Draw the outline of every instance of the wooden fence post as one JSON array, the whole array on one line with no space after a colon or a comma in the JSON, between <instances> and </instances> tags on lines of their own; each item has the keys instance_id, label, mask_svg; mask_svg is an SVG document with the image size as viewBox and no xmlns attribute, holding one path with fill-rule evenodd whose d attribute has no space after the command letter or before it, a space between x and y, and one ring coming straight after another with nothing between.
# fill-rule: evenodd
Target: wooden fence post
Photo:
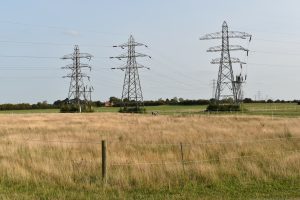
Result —
<instances>
[{"instance_id":1,"label":"wooden fence post","mask_svg":"<svg viewBox=\"0 0 300 200\"><path fill-rule=\"evenodd\" d=\"M183 147L183 145L181 141L180 143L181 157L182 164L183 170L184 174L185 173L184 160Z\"/></svg>"},{"instance_id":2,"label":"wooden fence post","mask_svg":"<svg viewBox=\"0 0 300 200\"><path fill-rule=\"evenodd\" d=\"M104 140L102 140L102 178L105 183L106 183L107 173L107 162L106 147L106 141Z\"/></svg>"}]
</instances>

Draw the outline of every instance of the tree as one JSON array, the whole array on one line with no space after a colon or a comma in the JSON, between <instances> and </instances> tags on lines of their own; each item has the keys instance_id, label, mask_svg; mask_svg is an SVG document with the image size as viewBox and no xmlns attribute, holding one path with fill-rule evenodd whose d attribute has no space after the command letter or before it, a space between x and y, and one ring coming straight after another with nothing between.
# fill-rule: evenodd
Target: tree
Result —
<instances>
[{"instance_id":1,"label":"tree","mask_svg":"<svg viewBox=\"0 0 300 200\"><path fill-rule=\"evenodd\" d=\"M253 100L250 98L245 98L243 101L243 103L253 103Z\"/></svg>"},{"instance_id":2,"label":"tree","mask_svg":"<svg viewBox=\"0 0 300 200\"><path fill-rule=\"evenodd\" d=\"M110 97L109 100L110 103L117 103L121 102L121 99L120 99L116 97Z\"/></svg>"},{"instance_id":3,"label":"tree","mask_svg":"<svg viewBox=\"0 0 300 200\"><path fill-rule=\"evenodd\" d=\"M175 105L178 104L178 99L179 98L175 97L171 99L170 102L171 105Z\"/></svg>"}]
</instances>

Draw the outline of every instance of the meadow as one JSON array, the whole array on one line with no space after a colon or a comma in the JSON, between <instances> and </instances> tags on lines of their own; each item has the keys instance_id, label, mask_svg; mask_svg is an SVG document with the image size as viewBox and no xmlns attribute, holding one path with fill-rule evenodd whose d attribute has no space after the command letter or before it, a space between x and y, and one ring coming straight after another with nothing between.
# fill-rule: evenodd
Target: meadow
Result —
<instances>
[{"instance_id":1,"label":"meadow","mask_svg":"<svg viewBox=\"0 0 300 200\"><path fill-rule=\"evenodd\" d=\"M200 199L257 199L291 199L300 198L300 118L294 117L282 117L239 115L209 115L193 113L186 115L161 115L157 116L103 112L87 114L34 113L20 114L6 114L0 115L0 177L0 199ZM103 182L101 175L101 140L107 140L108 160L108 172L107 181Z\"/></svg>"},{"instance_id":2,"label":"meadow","mask_svg":"<svg viewBox=\"0 0 300 200\"><path fill-rule=\"evenodd\" d=\"M243 115L259 115L287 117L296 117L300 116L300 106L295 103L246 103L242 105L242 111L238 112L215 112L210 114ZM209 113L205 112L207 105L193 105L189 106L167 105L160 106L146 106L146 110L149 115L153 112L157 112L161 115L186 115L193 114L206 115ZM14 110L0 111L0 114L26 114L35 113L39 114L44 113L59 113L59 109L38 109L34 110ZM108 113L117 113L120 109L117 107L98 107L93 109L95 112Z\"/></svg>"}]
</instances>

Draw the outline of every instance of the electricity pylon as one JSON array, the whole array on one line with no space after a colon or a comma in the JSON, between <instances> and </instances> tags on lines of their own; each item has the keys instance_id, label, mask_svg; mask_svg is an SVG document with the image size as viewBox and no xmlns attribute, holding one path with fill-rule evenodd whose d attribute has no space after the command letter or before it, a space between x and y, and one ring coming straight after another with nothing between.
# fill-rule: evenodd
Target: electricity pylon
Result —
<instances>
[{"instance_id":1,"label":"electricity pylon","mask_svg":"<svg viewBox=\"0 0 300 200\"><path fill-rule=\"evenodd\" d=\"M234 58L230 56L230 51L235 51L239 50L246 51L248 56L249 50L239 45L229 45L229 38L237 38L244 39L249 38L249 41L251 41L251 35L247 33L243 32L235 31L229 31L227 23L224 21L222 26L222 30L223 31L204 35L203 37L200 37L200 40L222 39L222 45L214 47L209 48L206 52L221 52L221 58L213 59L210 64L219 64L219 69L216 89L215 96L216 103L219 104L221 99L228 99L232 98L234 104L240 104L238 98L240 91L238 91L237 87L242 88L239 86L237 86L233 71L232 64L234 63L247 64L237 59L239 58ZM224 91L229 88L229 92Z\"/></svg>"},{"instance_id":2,"label":"electricity pylon","mask_svg":"<svg viewBox=\"0 0 300 200\"><path fill-rule=\"evenodd\" d=\"M77 104L79 108L79 111L81 111L81 105L83 101L85 105L88 101L88 98L87 93L89 92L86 85L84 83L84 78L88 78L86 79L90 80L90 76L82 72L83 67L84 68L88 68L91 72L91 66L87 64L82 64L79 59L87 59L90 61L93 56L91 54L85 53L80 53L79 46L75 45L73 53L68 55L63 56L61 59L65 59L63 60L69 59L73 60L73 63L68 65L64 67L61 68L64 69L68 69L72 72L65 76L62 77L65 78L69 78L71 79L69 88L68 97L69 102L67 103Z\"/></svg>"},{"instance_id":3,"label":"electricity pylon","mask_svg":"<svg viewBox=\"0 0 300 200\"><path fill-rule=\"evenodd\" d=\"M243 100L244 95L243 92L242 84L245 82L244 77L242 74L242 71L240 74L236 76L236 78L234 82L236 87L237 99L237 103L240 104ZM242 64L241 67L242 69Z\"/></svg>"},{"instance_id":4,"label":"electricity pylon","mask_svg":"<svg viewBox=\"0 0 300 200\"><path fill-rule=\"evenodd\" d=\"M151 58L151 57L145 54L138 53L135 51L135 47L139 46L143 46L147 47L148 46L141 43L136 43L132 35L130 35L130 37L127 43L119 45L118 45L112 47L119 47L123 49L127 48L127 53L122 54L119 56L109 58L113 59L115 58L120 60L125 59L127 59L127 62L125 66L120 67L111 69L119 69L123 71L125 70L125 75L122 94L122 99L123 107L124 111L128 110L129 107L134 107L135 110L139 112L140 108L144 107L143 99L143 95L141 87L138 69L142 68L151 69L137 63L136 60L137 57L147 57Z\"/></svg>"}]
</instances>

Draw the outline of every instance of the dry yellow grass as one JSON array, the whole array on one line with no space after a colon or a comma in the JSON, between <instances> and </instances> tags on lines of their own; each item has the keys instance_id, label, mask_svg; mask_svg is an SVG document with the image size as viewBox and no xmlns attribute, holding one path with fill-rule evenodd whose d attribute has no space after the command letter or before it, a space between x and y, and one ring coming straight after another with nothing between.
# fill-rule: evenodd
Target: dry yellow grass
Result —
<instances>
[{"instance_id":1,"label":"dry yellow grass","mask_svg":"<svg viewBox=\"0 0 300 200\"><path fill-rule=\"evenodd\" d=\"M47 182L55 184L74 186L94 187L101 182L101 158L100 160L101 150L100 141L105 138L108 142L108 184L116 188L129 188L143 186L155 188L168 187L181 184L182 180L199 181L206 183L212 183L224 180L227 177L233 177L245 183L255 180L263 180L284 179L292 177L299 178L300 152L293 152L300 149L300 118L277 118L273 120L268 117L244 116L161 116L138 115L103 113L95 114L40 114L0 115L0 176L16 181ZM185 163L184 170L181 161L180 143L190 145L183 145L183 151ZM92 143L65 143L62 141L83 142L87 141ZM133 165L114 165L114 164L135 164ZM200 161L194 163L188 161Z\"/></svg>"}]
</instances>

